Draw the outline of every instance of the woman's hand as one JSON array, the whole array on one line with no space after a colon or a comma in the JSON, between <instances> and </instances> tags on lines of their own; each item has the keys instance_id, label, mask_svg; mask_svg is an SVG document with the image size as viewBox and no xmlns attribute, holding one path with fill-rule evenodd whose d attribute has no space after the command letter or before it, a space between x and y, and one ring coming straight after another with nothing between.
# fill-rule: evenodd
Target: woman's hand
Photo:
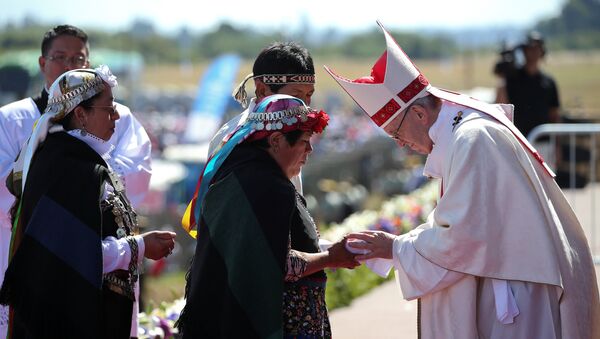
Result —
<instances>
[{"instance_id":1,"label":"woman's hand","mask_svg":"<svg viewBox=\"0 0 600 339\"><path fill-rule=\"evenodd\" d=\"M359 255L355 258L361 261L369 259L378 258L392 259L393 255L393 242L396 237L395 235L381 231L364 231L359 233L352 233L347 236L349 242L349 246L356 249L367 250L366 254ZM362 241L352 241L357 239Z\"/></svg>"},{"instance_id":2,"label":"woman's hand","mask_svg":"<svg viewBox=\"0 0 600 339\"><path fill-rule=\"evenodd\" d=\"M329 267L333 268L340 267L352 269L361 264L355 259L355 255L347 250L345 246L347 239L345 238L331 246L328 250Z\"/></svg>"},{"instance_id":3,"label":"woman's hand","mask_svg":"<svg viewBox=\"0 0 600 339\"><path fill-rule=\"evenodd\" d=\"M175 244L174 239L177 233L165 231L152 231L140 235L144 240L145 249L144 256L150 259L157 260L163 257L165 257L172 253Z\"/></svg>"}]
</instances>

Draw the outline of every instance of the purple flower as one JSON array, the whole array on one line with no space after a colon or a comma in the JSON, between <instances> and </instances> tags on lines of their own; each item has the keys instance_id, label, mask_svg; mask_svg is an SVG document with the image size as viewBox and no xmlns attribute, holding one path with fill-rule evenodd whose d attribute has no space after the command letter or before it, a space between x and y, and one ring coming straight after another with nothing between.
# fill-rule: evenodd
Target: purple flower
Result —
<instances>
[{"instance_id":1,"label":"purple flower","mask_svg":"<svg viewBox=\"0 0 600 339\"><path fill-rule=\"evenodd\" d=\"M171 330L171 328L168 322L164 319L163 318L159 318L159 326L163 331L165 335L165 338L172 338L173 334Z\"/></svg>"}]
</instances>

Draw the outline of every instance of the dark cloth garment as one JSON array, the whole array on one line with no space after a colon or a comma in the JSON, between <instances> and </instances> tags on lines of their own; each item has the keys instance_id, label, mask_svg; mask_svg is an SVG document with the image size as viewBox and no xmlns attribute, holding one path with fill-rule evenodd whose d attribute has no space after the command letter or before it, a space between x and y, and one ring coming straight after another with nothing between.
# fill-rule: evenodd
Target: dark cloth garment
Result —
<instances>
[{"instance_id":1,"label":"dark cloth garment","mask_svg":"<svg viewBox=\"0 0 600 339\"><path fill-rule=\"evenodd\" d=\"M551 108L558 108L560 105L557 87L553 78L541 71L534 75L528 74L522 67L506 79L506 88L509 102L515 106L514 121L515 126L527 137L533 128L541 124L550 123L549 116L549 112Z\"/></svg>"},{"instance_id":2,"label":"dark cloth garment","mask_svg":"<svg viewBox=\"0 0 600 339\"><path fill-rule=\"evenodd\" d=\"M331 338L331 331L325 299L325 286L313 285L300 281L300 283L287 283L284 294L284 308L283 312L284 322L284 338L299 338L312 339Z\"/></svg>"},{"instance_id":3,"label":"dark cloth garment","mask_svg":"<svg viewBox=\"0 0 600 339\"><path fill-rule=\"evenodd\" d=\"M326 276L324 271L319 271L293 282L286 281L284 286L283 307L284 338L302 338L306 339L331 338L331 332L325 298ZM294 222L290 234L290 247L295 250L310 253L319 252L318 241L318 232L315 224L306 207L306 201L296 192L296 205L300 221L294 218Z\"/></svg>"},{"instance_id":4,"label":"dark cloth garment","mask_svg":"<svg viewBox=\"0 0 600 339\"><path fill-rule=\"evenodd\" d=\"M285 334L283 323L284 295L291 285L284 282L285 272L289 246L300 251L318 252L317 240L310 236L316 231L308 231L299 214L294 186L267 152L253 146L243 144L235 148L216 174L203 203L198 230L196 252L187 279L186 294L187 302L179 320L179 326L184 338L282 338ZM312 283L324 288L326 274L322 270L296 282L294 286L307 286Z\"/></svg>"},{"instance_id":5,"label":"dark cloth garment","mask_svg":"<svg viewBox=\"0 0 600 339\"><path fill-rule=\"evenodd\" d=\"M320 251L318 243L319 239L318 232L314 223L308 212L305 199L295 191L296 199L296 209L293 216L292 225L290 232L290 247L295 250L308 253L316 253ZM314 273L308 276L303 279L299 280L300 284L303 280L311 281L322 282L326 281L326 273L322 270ZM300 209L304 210L307 217L312 220L303 220Z\"/></svg>"},{"instance_id":6,"label":"dark cloth garment","mask_svg":"<svg viewBox=\"0 0 600 339\"><path fill-rule=\"evenodd\" d=\"M105 161L85 143L63 132L50 134L33 157L22 199L22 205L16 233L13 237L12 255L0 293L0 302L11 306L13 314L11 328L12 338L129 338L130 333L133 302L125 297L103 288L101 239L115 233L114 218L102 218L100 202L107 170Z\"/></svg>"},{"instance_id":7,"label":"dark cloth garment","mask_svg":"<svg viewBox=\"0 0 600 339\"><path fill-rule=\"evenodd\" d=\"M43 114L47 106L48 100L48 92L44 89L43 89L40 94L39 96L32 98L36 106L40 112L42 114Z\"/></svg>"}]
</instances>

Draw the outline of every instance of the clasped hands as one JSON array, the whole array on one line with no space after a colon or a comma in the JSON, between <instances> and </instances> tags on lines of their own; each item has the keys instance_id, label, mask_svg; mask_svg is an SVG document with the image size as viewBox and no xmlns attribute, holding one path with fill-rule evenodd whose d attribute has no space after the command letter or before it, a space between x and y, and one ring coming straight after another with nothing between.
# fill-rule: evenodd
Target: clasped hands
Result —
<instances>
[{"instance_id":1,"label":"clasped hands","mask_svg":"<svg viewBox=\"0 0 600 339\"><path fill-rule=\"evenodd\" d=\"M361 232L347 234L342 240L329 247L328 252L329 250L330 267L356 268L362 261L370 259L379 258L392 259L393 242L396 235L380 231L363 231Z\"/></svg>"},{"instance_id":2,"label":"clasped hands","mask_svg":"<svg viewBox=\"0 0 600 339\"><path fill-rule=\"evenodd\" d=\"M361 261L378 258L388 259L392 259L393 243L396 236L387 232L379 231L364 231L360 232L347 234L345 238L348 244L349 250L359 254L355 256L356 260Z\"/></svg>"}]
</instances>

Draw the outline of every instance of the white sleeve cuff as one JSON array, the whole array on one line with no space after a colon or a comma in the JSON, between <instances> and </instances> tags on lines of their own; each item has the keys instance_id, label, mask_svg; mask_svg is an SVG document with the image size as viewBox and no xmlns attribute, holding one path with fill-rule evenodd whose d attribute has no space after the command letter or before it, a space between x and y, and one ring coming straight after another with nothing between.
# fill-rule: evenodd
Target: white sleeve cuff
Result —
<instances>
[{"instance_id":1,"label":"white sleeve cuff","mask_svg":"<svg viewBox=\"0 0 600 339\"><path fill-rule=\"evenodd\" d=\"M394 240L393 247L393 260L397 275L398 282L402 291L404 297L409 300L444 289L464 277L465 274L447 270L431 262L417 252L414 246L413 242L424 229L416 229L408 233L400 236Z\"/></svg>"},{"instance_id":2,"label":"white sleeve cuff","mask_svg":"<svg viewBox=\"0 0 600 339\"><path fill-rule=\"evenodd\" d=\"M102 240L103 274L115 271L116 270L128 270L131 259L131 250L126 238L122 238L118 239L112 236L109 236ZM145 248L144 240L141 235L137 235L134 237L138 245L138 268L142 264L144 256Z\"/></svg>"},{"instance_id":3,"label":"white sleeve cuff","mask_svg":"<svg viewBox=\"0 0 600 339\"><path fill-rule=\"evenodd\" d=\"M145 256L145 243L143 238L141 235L137 235L134 237L138 244L138 268L141 268L143 263L143 260ZM138 269L138 271L141 271L141 269Z\"/></svg>"}]
</instances>

